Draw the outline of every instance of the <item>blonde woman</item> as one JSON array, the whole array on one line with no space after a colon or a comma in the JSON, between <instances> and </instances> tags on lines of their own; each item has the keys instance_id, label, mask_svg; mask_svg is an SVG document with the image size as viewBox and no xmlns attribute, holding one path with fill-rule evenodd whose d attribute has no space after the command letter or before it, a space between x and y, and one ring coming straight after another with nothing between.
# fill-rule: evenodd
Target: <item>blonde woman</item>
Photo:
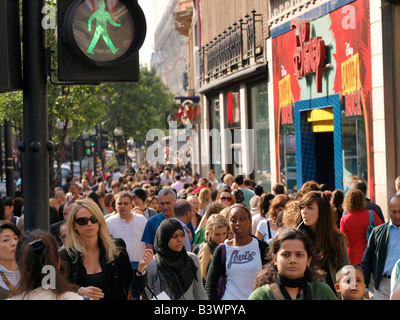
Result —
<instances>
[{"instance_id":1,"label":"blonde woman","mask_svg":"<svg viewBox=\"0 0 400 320\"><path fill-rule=\"evenodd\" d=\"M202 217L208 204L212 202L211 195L211 190L207 188L204 188L200 190L198 198L199 200L199 212Z\"/></svg>"},{"instance_id":2,"label":"blonde woman","mask_svg":"<svg viewBox=\"0 0 400 320\"><path fill-rule=\"evenodd\" d=\"M127 300L133 277L133 272L127 252L125 242L121 239L115 239L110 236L108 227L103 215L98 205L90 199L84 199L75 201L72 207L67 220L67 235L65 244L65 248L61 253L62 258L68 263L68 275L71 282L80 286L78 294L88 297L94 300ZM134 294L143 291L146 281L142 274L145 270L145 265L150 262L149 257L145 256L141 259L137 272L135 274L135 286Z\"/></svg>"},{"instance_id":3,"label":"blonde woman","mask_svg":"<svg viewBox=\"0 0 400 320\"><path fill-rule=\"evenodd\" d=\"M193 227L195 231L199 229L203 225L200 225L202 220L202 216L199 214L200 206L199 200L197 196L195 195L189 195L186 200L191 204L192 208L192 216L191 220Z\"/></svg>"},{"instance_id":4,"label":"blonde woman","mask_svg":"<svg viewBox=\"0 0 400 320\"><path fill-rule=\"evenodd\" d=\"M215 214L210 216L206 223L205 232L205 241L199 245L199 250L198 255L200 263L202 279L204 284L207 278L207 272L215 250L219 244L223 243L227 239L229 227L227 218L219 214Z\"/></svg>"}]
</instances>

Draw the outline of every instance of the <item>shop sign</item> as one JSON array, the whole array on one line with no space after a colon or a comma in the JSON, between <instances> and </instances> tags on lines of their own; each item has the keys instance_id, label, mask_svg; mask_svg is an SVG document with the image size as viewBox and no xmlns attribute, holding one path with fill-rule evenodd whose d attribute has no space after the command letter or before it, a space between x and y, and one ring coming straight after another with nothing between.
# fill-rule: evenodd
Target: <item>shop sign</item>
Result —
<instances>
[{"instance_id":1,"label":"shop sign","mask_svg":"<svg viewBox=\"0 0 400 320\"><path fill-rule=\"evenodd\" d=\"M293 58L295 74L298 79L300 79L309 74L315 73L316 75L317 92L322 92L322 83L323 67L325 63L325 42L320 37L310 38L310 23L309 21L296 18L291 21L291 28L298 31L298 35L296 35L296 48L293 54Z\"/></svg>"},{"instance_id":2,"label":"shop sign","mask_svg":"<svg viewBox=\"0 0 400 320\"><path fill-rule=\"evenodd\" d=\"M359 58L358 52L345 61L341 64L342 88L342 94L344 98L345 116L347 117L362 116L362 103L361 105L362 97L360 77Z\"/></svg>"},{"instance_id":3,"label":"shop sign","mask_svg":"<svg viewBox=\"0 0 400 320\"><path fill-rule=\"evenodd\" d=\"M182 97L176 97L176 100L180 100L180 103L175 103L170 106L170 114L169 121L175 121L177 125L186 125L190 124L194 125L199 123L201 118L200 115L200 107L197 99L193 99Z\"/></svg>"},{"instance_id":4,"label":"shop sign","mask_svg":"<svg viewBox=\"0 0 400 320\"><path fill-rule=\"evenodd\" d=\"M281 111L281 121L282 125L290 124L294 124L293 113L293 108L291 90L291 81L290 74L289 74L279 81L279 103Z\"/></svg>"}]
</instances>

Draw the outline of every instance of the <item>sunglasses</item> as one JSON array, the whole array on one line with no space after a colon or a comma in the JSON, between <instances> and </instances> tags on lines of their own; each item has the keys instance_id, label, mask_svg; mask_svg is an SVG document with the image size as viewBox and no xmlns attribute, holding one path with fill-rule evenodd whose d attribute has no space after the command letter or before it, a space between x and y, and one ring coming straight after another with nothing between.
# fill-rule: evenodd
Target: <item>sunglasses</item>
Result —
<instances>
[{"instance_id":1,"label":"sunglasses","mask_svg":"<svg viewBox=\"0 0 400 320\"><path fill-rule=\"evenodd\" d=\"M223 197L219 198L223 201L225 201L225 200L230 202L231 200L232 202L232 197Z\"/></svg>"},{"instance_id":2,"label":"sunglasses","mask_svg":"<svg viewBox=\"0 0 400 320\"><path fill-rule=\"evenodd\" d=\"M79 225L87 225L89 221L93 224L98 223L98 221L96 217L93 216L89 218L86 217L82 217L75 219L75 222Z\"/></svg>"}]
</instances>

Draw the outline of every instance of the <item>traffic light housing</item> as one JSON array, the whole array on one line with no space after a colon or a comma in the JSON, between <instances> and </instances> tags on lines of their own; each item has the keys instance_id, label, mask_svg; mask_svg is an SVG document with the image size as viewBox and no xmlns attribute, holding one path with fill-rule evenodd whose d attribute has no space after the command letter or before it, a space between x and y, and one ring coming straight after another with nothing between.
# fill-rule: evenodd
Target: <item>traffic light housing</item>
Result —
<instances>
[{"instance_id":1,"label":"traffic light housing","mask_svg":"<svg viewBox=\"0 0 400 320\"><path fill-rule=\"evenodd\" d=\"M108 134L109 130L101 127L101 125L98 133L98 137L99 141L98 140L99 146L99 150L101 151L108 148Z\"/></svg>"},{"instance_id":2,"label":"traffic light housing","mask_svg":"<svg viewBox=\"0 0 400 320\"><path fill-rule=\"evenodd\" d=\"M82 142L83 152L83 157L87 156L89 157L93 155L93 153L94 141L92 139L88 138L84 138Z\"/></svg>"},{"instance_id":3,"label":"traffic light housing","mask_svg":"<svg viewBox=\"0 0 400 320\"><path fill-rule=\"evenodd\" d=\"M117 1L105 0L94 0L90 1L78 0L57 0L58 22L58 80L67 81L77 84L81 84L105 82L130 82L139 80L139 50L144 41L146 33L146 20L143 12L137 0L121 0Z\"/></svg>"},{"instance_id":4,"label":"traffic light housing","mask_svg":"<svg viewBox=\"0 0 400 320\"><path fill-rule=\"evenodd\" d=\"M21 51L20 21L19 12L19 1L13 0L0 0L0 33L1 37L0 46L0 92L5 92L18 90L22 90L22 74Z\"/></svg>"},{"instance_id":5,"label":"traffic light housing","mask_svg":"<svg viewBox=\"0 0 400 320\"><path fill-rule=\"evenodd\" d=\"M83 141L80 139L78 139L74 141L74 159L72 160L77 160L79 161L83 159Z\"/></svg>"},{"instance_id":6,"label":"traffic light housing","mask_svg":"<svg viewBox=\"0 0 400 320\"><path fill-rule=\"evenodd\" d=\"M64 161L71 161L72 159L72 152L73 144L71 142L67 141L64 144Z\"/></svg>"}]
</instances>

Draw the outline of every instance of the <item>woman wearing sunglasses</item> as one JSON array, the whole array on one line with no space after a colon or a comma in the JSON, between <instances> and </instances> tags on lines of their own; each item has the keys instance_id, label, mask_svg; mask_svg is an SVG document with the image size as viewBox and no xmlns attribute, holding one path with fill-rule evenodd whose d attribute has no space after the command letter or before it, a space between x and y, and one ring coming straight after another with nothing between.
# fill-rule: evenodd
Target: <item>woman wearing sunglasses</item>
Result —
<instances>
[{"instance_id":1,"label":"woman wearing sunglasses","mask_svg":"<svg viewBox=\"0 0 400 320\"><path fill-rule=\"evenodd\" d=\"M129 298L129 294L130 288L134 275L126 249L125 242L121 239L116 239L111 237L105 220L101 211L96 203L90 199L77 200L71 209L67 222L67 235L65 244L65 248L60 254L68 264L68 273L70 281L80 286L78 293L94 300L125 300ZM146 282L146 277L139 275L135 276L134 294L137 294L144 289ZM142 259L138 269L139 273L145 270L145 259Z\"/></svg>"}]
</instances>

